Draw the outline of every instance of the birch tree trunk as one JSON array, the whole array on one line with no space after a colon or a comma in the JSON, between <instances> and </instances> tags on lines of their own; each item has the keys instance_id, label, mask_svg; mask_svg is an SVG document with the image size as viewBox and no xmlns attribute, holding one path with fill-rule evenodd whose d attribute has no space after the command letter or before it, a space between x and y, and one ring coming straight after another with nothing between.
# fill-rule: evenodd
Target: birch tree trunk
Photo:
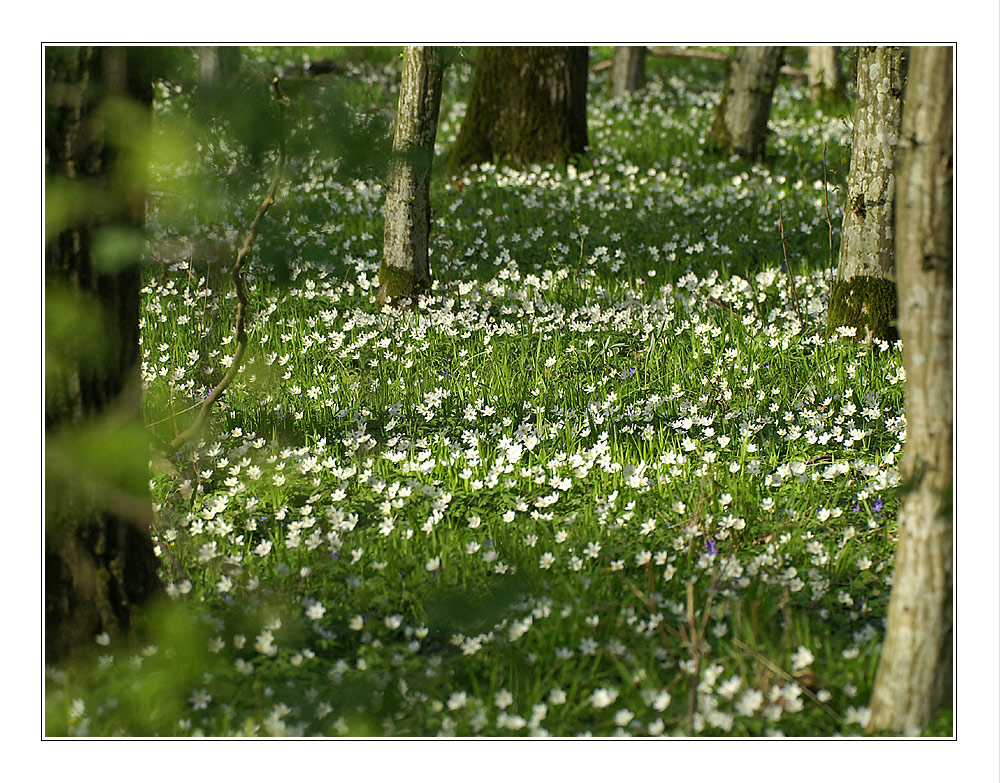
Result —
<instances>
[{"instance_id":1,"label":"birch tree trunk","mask_svg":"<svg viewBox=\"0 0 1000 783\"><path fill-rule=\"evenodd\" d=\"M141 393L139 373L140 251L138 240L145 209L143 185L127 167L136 163L116 140L126 134L140 137L144 128L119 124L112 113L97 118L105 99L131 99L131 106L148 122L153 85L138 66L143 53L121 47L47 47L45 53L46 114L45 145L47 219L45 257L46 337L45 435L45 659L59 660L103 631L115 636L128 631L138 607L159 590L158 566L149 532L152 510L148 489L149 448L141 418ZM87 193L74 217L58 216L59 193ZM108 255L108 236L130 237L123 251Z\"/></svg>"},{"instance_id":2,"label":"birch tree trunk","mask_svg":"<svg viewBox=\"0 0 1000 783\"><path fill-rule=\"evenodd\" d=\"M904 50L900 47L859 47L857 87L858 93L852 140L852 148L837 277L833 285L827 325L832 329L843 326L856 328L856 339L894 341L896 337L895 234L894 220L896 181L894 161L902 125L902 101L905 73Z\"/></svg>"},{"instance_id":3,"label":"birch tree trunk","mask_svg":"<svg viewBox=\"0 0 1000 783\"><path fill-rule=\"evenodd\" d=\"M952 401L953 345L952 322L952 172L953 168L952 47L913 47L905 101L902 139L898 152L897 259L901 333L905 352L907 437L901 468L909 487L898 514L899 536L886 634L871 701L870 731L916 732L923 728L938 710L951 707L953 586L952 450L953 436Z\"/></svg>"},{"instance_id":4,"label":"birch tree trunk","mask_svg":"<svg viewBox=\"0 0 1000 783\"><path fill-rule=\"evenodd\" d=\"M709 136L711 144L719 149L730 150L745 158L758 159L764 156L768 120L773 96L784 54L784 47L737 47L728 64L728 72L720 103Z\"/></svg>"},{"instance_id":5,"label":"birch tree trunk","mask_svg":"<svg viewBox=\"0 0 1000 783\"><path fill-rule=\"evenodd\" d=\"M428 252L430 225L430 181L440 106L444 65L443 55L438 47L406 47L393 145L393 157L385 206L383 258L379 273L378 303L380 307L390 300L413 296L426 288L430 279Z\"/></svg>"},{"instance_id":6,"label":"birch tree trunk","mask_svg":"<svg viewBox=\"0 0 1000 783\"><path fill-rule=\"evenodd\" d=\"M646 46L621 46L614 48L611 76L612 95L617 98L624 97L642 88L645 81L645 68Z\"/></svg>"},{"instance_id":7,"label":"birch tree trunk","mask_svg":"<svg viewBox=\"0 0 1000 783\"><path fill-rule=\"evenodd\" d=\"M562 165L584 154L588 143L586 117L587 47L524 47L481 47L477 55L476 68L466 114L449 158L449 168L459 169L478 163L507 163L521 167L534 163L552 163Z\"/></svg>"},{"instance_id":8,"label":"birch tree trunk","mask_svg":"<svg viewBox=\"0 0 1000 783\"><path fill-rule=\"evenodd\" d=\"M838 60L839 47L828 46L807 47L808 73L810 96L814 103L823 108L828 108L834 106L843 101L845 94L844 84Z\"/></svg>"}]
</instances>

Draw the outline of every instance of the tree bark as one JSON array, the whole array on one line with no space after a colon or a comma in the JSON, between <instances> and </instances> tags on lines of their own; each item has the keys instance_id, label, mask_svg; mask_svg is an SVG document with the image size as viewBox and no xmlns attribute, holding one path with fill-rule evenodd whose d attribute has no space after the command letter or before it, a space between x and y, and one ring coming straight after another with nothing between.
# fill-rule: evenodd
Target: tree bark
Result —
<instances>
[{"instance_id":1,"label":"tree bark","mask_svg":"<svg viewBox=\"0 0 1000 783\"><path fill-rule=\"evenodd\" d=\"M383 258L379 273L378 303L380 307L390 300L413 296L427 287L430 277L428 257L430 222L430 181L440 106L444 63L441 51L436 47L406 47L404 55L404 63L393 146L393 158L385 207Z\"/></svg>"},{"instance_id":2,"label":"tree bark","mask_svg":"<svg viewBox=\"0 0 1000 783\"><path fill-rule=\"evenodd\" d=\"M614 97L621 98L635 92L643 87L645 80L645 68L646 46L620 46L614 48L611 76L612 93Z\"/></svg>"},{"instance_id":3,"label":"tree bark","mask_svg":"<svg viewBox=\"0 0 1000 783\"><path fill-rule=\"evenodd\" d=\"M810 95L813 102L822 108L826 109L836 106L845 99L845 87L838 60L839 47L829 46L807 46L808 72Z\"/></svg>"},{"instance_id":4,"label":"tree bark","mask_svg":"<svg viewBox=\"0 0 1000 783\"><path fill-rule=\"evenodd\" d=\"M198 81L201 88L215 88L226 83L239 68L240 58L240 46L202 46L197 48L198 62Z\"/></svg>"},{"instance_id":5,"label":"tree bark","mask_svg":"<svg viewBox=\"0 0 1000 783\"><path fill-rule=\"evenodd\" d=\"M552 163L563 165L584 154L588 143L586 117L587 47L527 47L483 47L478 50L475 74L466 113L457 139L449 157L449 169L461 169L477 163L506 163L521 167L534 163Z\"/></svg>"},{"instance_id":6,"label":"tree bark","mask_svg":"<svg viewBox=\"0 0 1000 783\"><path fill-rule=\"evenodd\" d=\"M951 47L913 47L903 115L902 139L898 151L897 259L901 333L905 352L907 436L901 470L909 486L897 518L900 531L886 634L871 701L870 731L914 732L924 728L938 710L951 708L953 585L952 449L953 437L952 400L953 355L952 292L953 51Z\"/></svg>"},{"instance_id":7,"label":"tree bark","mask_svg":"<svg viewBox=\"0 0 1000 783\"><path fill-rule=\"evenodd\" d=\"M768 121L773 95L784 54L784 47L737 47L728 64L728 71L719 106L709 136L711 144L720 149L729 150L747 159L760 159L764 155Z\"/></svg>"},{"instance_id":8,"label":"tree bark","mask_svg":"<svg viewBox=\"0 0 1000 783\"><path fill-rule=\"evenodd\" d=\"M144 220L144 185L125 173L134 163L119 143L122 127L112 135L108 99L130 99L149 117L153 86L135 51L119 47L48 47L45 53L46 103L45 146L47 200L60 188L85 188L88 213L54 229L45 246L46 308L95 313L95 340L46 336L46 401L45 651L47 660L57 660L104 630L113 635L128 630L137 606L158 590L157 563L148 529L152 513L145 470L149 457L140 411L139 350L140 271L138 253L109 265L97 248L110 231L138 233Z\"/></svg>"},{"instance_id":9,"label":"tree bark","mask_svg":"<svg viewBox=\"0 0 1000 783\"><path fill-rule=\"evenodd\" d=\"M894 160L902 125L902 100L905 77L904 50L900 47L859 47L857 84L858 96L854 119L851 157L837 277L833 285L828 324L831 329L843 326L856 328L856 339L895 341L897 333L895 327L896 311L894 211L896 184Z\"/></svg>"}]
</instances>

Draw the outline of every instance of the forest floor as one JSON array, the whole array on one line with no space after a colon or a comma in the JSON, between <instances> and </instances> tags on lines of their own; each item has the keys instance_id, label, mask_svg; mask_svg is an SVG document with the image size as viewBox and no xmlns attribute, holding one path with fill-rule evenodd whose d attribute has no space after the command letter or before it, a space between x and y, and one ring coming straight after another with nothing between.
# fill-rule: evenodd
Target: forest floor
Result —
<instances>
[{"instance_id":1,"label":"forest floor","mask_svg":"<svg viewBox=\"0 0 1000 783\"><path fill-rule=\"evenodd\" d=\"M384 188L376 179L342 179L330 160L291 158L274 214L265 222L247 280L251 337L244 366L199 443L153 463L156 541L169 598L150 615L147 640L131 648L99 639L88 661L47 673L47 734L248 735L824 736L862 734L884 627L893 563L900 454L905 438L900 344L861 344L825 330L831 257L836 257L850 144L850 121L813 110L803 87L780 83L775 98L767 160L750 166L702 149L722 84L717 63L651 58L648 88L624 103L607 96L606 74L593 76L589 101L590 159L585 167L518 172L490 166L433 181L432 290L410 309L376 308ZM230 261L193 258L153 257L145 279L142 342L146 421L169 440L232 361L234 299ZM438 143L442 155L458 132L471 66L461 62L448 73ZM352 78L384 105L394 93L395 65L353 65ZM235 220L201 230L228 243L246 227Z\"/></svg>"}]
</instances>

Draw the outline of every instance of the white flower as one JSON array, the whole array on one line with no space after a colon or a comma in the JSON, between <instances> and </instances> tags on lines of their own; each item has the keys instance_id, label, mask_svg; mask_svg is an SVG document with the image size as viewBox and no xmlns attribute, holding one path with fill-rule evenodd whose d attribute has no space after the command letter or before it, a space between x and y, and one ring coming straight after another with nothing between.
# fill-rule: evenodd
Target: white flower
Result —
<instances>
[{"instance_id":1,"label":"white flower","mask_svg":"<svg viewBox=\"0 0 1000 783\"><path fill-rule=\"evenodd\" d=\"M594 690L589 698L593 707L598 709L606 707L613 703L617 699L618 691L613 688L600 688Z\"/></svg>"},{"instance_id":2,"label":"white flower","mask_svg":"<svg viewBox=\"0 0 1000 783\"><path fill-rule=\"evenodd\" d=\"M866 727L870 718L870 709L865 706L861 707L849 706L846 711L844 717L845 723L849 724L856 723L862 727Z\"/></svg>"},{"instance_id":3,"label":"white flower","mask_svg":"<svg viewBox=\"0 0 1000 783\"><path fill-rule=\"evenodd\" d=\"M428 572L432 572L437 571L440 567L440 557L434 557L429 560L425 566L425 568Z\"/></svg>"},{"instance_id":4,"label":"white flower","mask_svg":"<svg viewBox=\"0 0 1000 783\"><path fill-rule=\"evenodd\" d=\"M759 690L753 689L745 692L736 703L735 707L738 713L749 718L763 705L763 695Z\"/></svg>"},{"instance_id":5,"label":"white flower","mask_svg":"<svg viewBox=\"0 0 1000 783\"><path fill-rule=\"evenodd\" d=\"M274 639L272 631L268 630L264 630L255 639L255 647L259 653L271 656L277 655L277 647L274 643Z\"/></svg>"},{"instance_id":6,"label":"white flower","mask_svg":"<svg viewBox=\"0 0 1000 783\"><path fill-rule=\"evenodd\" d=\"M814 657L811 651L804 646L800 645L797 650L791 657L792 673L796 674L802 671L814 661Z\"/></svg>"},{"instance_id":7,"label":"white flower","mask_svg":"<svg viewBox=\"0 0 1000 783\"><path fill-rule=\"evenodd\" d=\"M736 694L741 686L742 681L739 675L733 675L733 676L721 684L717 689L720 696L727 699L732 699Z\"/></svg>"},{"instance_id":8,"label":"white flower","mask_svg":"<svg viewBox=\"0 0 1000 783\"><path fill-rule=\"evenodd\" d=\"M193 691L193 693L188 699L194 710L205 710L213 697L204 690Z\"/></svg>"}]
</instances>

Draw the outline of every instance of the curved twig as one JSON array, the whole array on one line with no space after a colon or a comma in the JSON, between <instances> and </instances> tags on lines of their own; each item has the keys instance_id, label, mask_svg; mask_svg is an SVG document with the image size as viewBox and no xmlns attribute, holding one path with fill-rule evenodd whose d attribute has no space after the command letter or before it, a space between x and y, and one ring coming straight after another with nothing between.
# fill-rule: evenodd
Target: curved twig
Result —
<instances>
[{"instance_id":1,"label":"curved twig","mask_svg":"<svg viewBox=\"0 0 1000 783\"><path fill-rule=\"evenodd\" d=\"M236 348L231 365L222 379L203 402L193 424L174 438L169 445L171 450L179 448L192 439L200 430L206 421L212 406L230 385L240 370L248 341L246 330L246 319L247 301L243 285L243 264L252 249L258 235L260 222L269 207L275 203L275 195L285 159L284 141L280 139L274 173L268 190L256 213L236 259L233 269L234 286L237 297L237 307L235 323L236 335ZM275 77L273 84L276 94L280 113L282 99Z\"/></svg>"}]
</instances>

